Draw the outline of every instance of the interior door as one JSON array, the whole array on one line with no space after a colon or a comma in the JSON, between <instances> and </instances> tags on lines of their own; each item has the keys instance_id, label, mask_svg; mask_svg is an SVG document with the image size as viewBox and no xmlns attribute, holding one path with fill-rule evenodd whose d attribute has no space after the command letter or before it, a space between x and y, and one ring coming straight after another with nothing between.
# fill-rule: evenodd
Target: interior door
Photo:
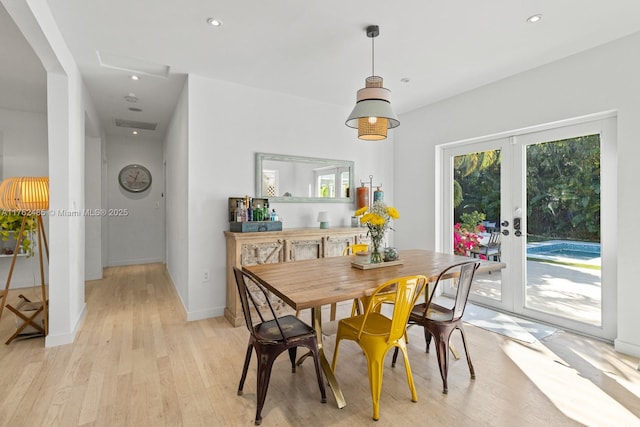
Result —
<instances>
[{"instance_id":1,"label":"interior door","mask_svg":"<svg viewBox=\"0 0 640 427\"><path fill-rule=\"evenodd\" d=\"M461 212L490 213L483 224L501 233L499 259L507 266L502 271L477 275L470 297L471 301L568 329L608 339L614 339L615 323L615 210L616 202L615 141L615 118L596 120L491 140L445 148L443 152L443 229L448 231L442 236L443 250L450 251L459 243ZM456 189L462 183L462 202L457 196ZM475 256L472 250L467 256Z\"/></svg>"}]
</instances>

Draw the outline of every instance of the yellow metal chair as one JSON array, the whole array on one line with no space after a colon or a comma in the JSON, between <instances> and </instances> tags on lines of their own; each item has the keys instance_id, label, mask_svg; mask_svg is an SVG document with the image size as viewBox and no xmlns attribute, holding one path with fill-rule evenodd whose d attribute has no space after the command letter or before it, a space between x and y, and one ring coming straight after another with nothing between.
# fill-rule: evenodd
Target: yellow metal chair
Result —
<instances>
[{"instance_id":1,"label":"yellow metal chair","mask_svg":"<svg viewBox=\"0 0 640 427\"><path fill-rule=\"evenodd\" d=\"M354 255L359 252L368 251L368 244L356 244L352 245L346 246L342 253L343 256Z\"/></svg>"},{"instance_id":2,"label":"yellow metal chair","mask_svg":"<svg viewBox=\"0 0 640 427\"><path fill-rule=\"evenodd\" d=\"M362 314L363 308L367 306L368 303L372 296L366 296L359 299L354 299L351 314L352 317L356 315ZM356 245L347 246L343 252L343 256L348 255L353 255L359 252L364 251L368 251L368 244L354 244ZM378 301L374 304L373 311L379 312L383 303L385 298L383 296L382 299ZM332 316L331 320L335 320L334 306L332 304ZM396 291L393 289L389 289L388 292L394 293Z\"/></svg>"},{"instance_id":3,"label":"yellow metal chair","mask_svg":"<svg viewBox=\"0 0 640 427\"><path fill-rule=\"evenodd\" d=\"M364 314L339 320L332 366L335 373L340 341L344 339L356 341L366 355L373 407L373 420L379 420L379 407L385 355L392 348L399 348L403 353L408 383L411 393L412 401L417 402L417 394L413 380L406 349L405 328L410 312L427 281L425 276L418 275L403 277L388 281L379 286L369 298ZM383 302L390 302L394 304L392 318L387 317L374 309Z\"/></svg>"}]
</instances>

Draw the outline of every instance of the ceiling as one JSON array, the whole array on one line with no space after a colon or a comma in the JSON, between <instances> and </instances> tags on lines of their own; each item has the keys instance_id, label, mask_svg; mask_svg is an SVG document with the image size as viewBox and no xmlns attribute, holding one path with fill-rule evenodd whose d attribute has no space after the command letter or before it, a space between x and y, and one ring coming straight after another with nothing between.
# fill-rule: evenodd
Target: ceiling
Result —
<instances>
[{"instance_id":1,"label":"ceiling","mask_svg":"<svg viewBox=\"0 0 640 427\"><path fill-rule=\"evenodd\" d=\"M107 134L131 136L132 129L115 127L114 118L159 124L155 131L140 131L141 136L162 138L188 73L311 99L344 107L346 118L355 101L355 94L371 71L371 39L366 37L365 26L372 24L380 25L380 36L375 39L375 72L385 78L384 85L392 91L392 107L399 114L640 31L640 2L636 0L585 1L581 0L458 0L454 1L410 0L393 3L381 0L270 0L183 0L48 0L50 8L64 38L79 67ZM0 106L11 101L16 87L22 88L15 100L18 109L44 111L44 71L20 34L9 22L4 9L0 8L0 53L5 60L0 61ZM133 81L127 68L144 71L139 81ZM206 24L209 17L219 18L224 24L216 28ZM533 14L542 14L542 20L534 25L525 20ZM162 71L164 66L169 69L165 77L147 75ZM139 99L134 104L124 99L133 93ZM120 69L102 67L99 58ZM31 96L36 105L28 107Z\"/></svg>"}]
</instances>

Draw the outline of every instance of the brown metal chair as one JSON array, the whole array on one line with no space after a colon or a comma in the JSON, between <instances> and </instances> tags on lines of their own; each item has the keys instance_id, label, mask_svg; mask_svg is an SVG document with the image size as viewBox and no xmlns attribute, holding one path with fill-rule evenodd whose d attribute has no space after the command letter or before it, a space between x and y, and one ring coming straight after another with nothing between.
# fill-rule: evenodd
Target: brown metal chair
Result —
<instances>
[{"instance_id":1,"label":"brown metal chair","mask_svg":"<svg viewBox=\"0 0 640 427\"><path fill-rule=\"evenodd\" d=\"M308 348L314 360L316 374L321 394L321 402L326 404L326 394L320 367L317 338L314 329L293 315L288 315L277 317L269 298L269 293L264 287L243 271L234 267L234 272L246 324L250 334L243 371L238 390L238 395L242 395L244 385L252 352L255 348L258 363L257 384L257 407L255 421L255 425L260 425L262 420L261 413L265 400L270 378L273 363L282 352L288 350L293 374L296 370L296 351L299 346ZM254 313L259 316L259 321L253 322Z\"/></svg>"},{"instance_id":2,"label":"brown metal chair","mask_svg":"<svg viewBox=\"0 0 640 427\"><path fill-rule=\"evenodd\" d=\"M471 374L471 379L475 379L475 372L470 357L463 326L462 318L467 302L474 275L481 263L476 261L467 261L447 267L440 273L426 302L415 305L409 317L408 325L423 325L426 344L426 352L429 353L429 348L432 336L434 338L439 366L443 384L443 393L448 393L447 377L450 351L449 343L450 337L454 330L460 330L468 366ZM455 299L452 307L447 307L434 303L434 297L439 293L438 286L458 269L460 270L457 282ZM392 358L392 368L396 364L397 354L397 348Z\"/></svg>"}]
</instances>

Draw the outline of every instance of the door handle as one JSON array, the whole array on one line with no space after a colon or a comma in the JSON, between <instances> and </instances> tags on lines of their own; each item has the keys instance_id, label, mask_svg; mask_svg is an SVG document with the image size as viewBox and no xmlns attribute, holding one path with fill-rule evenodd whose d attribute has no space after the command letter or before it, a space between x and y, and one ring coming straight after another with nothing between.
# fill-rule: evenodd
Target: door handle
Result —
<instances>
[{"instance_id":1,"label":"door handle","mask_svg":"<svg viewBox=\"0 0 640 427\"><path fill-rule=\"evenodd\" d=\"M507 229L503 230L502 229L501 233L506 236L510 235L509 234L509 230L505 230Z\"/></svg>"},{"instance_id":2,"label":"door handle","mask_svg":"<svg viewBox=\"0 0 640 427\"><path fill-rule=\"evenodd\" d=\"M517 217L512 220L514 221L513 226L514 230L520 230L521 228L521 218Z\"/></svg>"},{"instance_id":3,"label":"door handle","mask_svg":"<svg viewBox=\"0 0 640 427\"><path fill-rule=\"evenodd\" d=\"M509 226L509 222L506 220L505 220L501 222L501 226L503 227L507 227Z\"/></svg>"}]
</instances>

